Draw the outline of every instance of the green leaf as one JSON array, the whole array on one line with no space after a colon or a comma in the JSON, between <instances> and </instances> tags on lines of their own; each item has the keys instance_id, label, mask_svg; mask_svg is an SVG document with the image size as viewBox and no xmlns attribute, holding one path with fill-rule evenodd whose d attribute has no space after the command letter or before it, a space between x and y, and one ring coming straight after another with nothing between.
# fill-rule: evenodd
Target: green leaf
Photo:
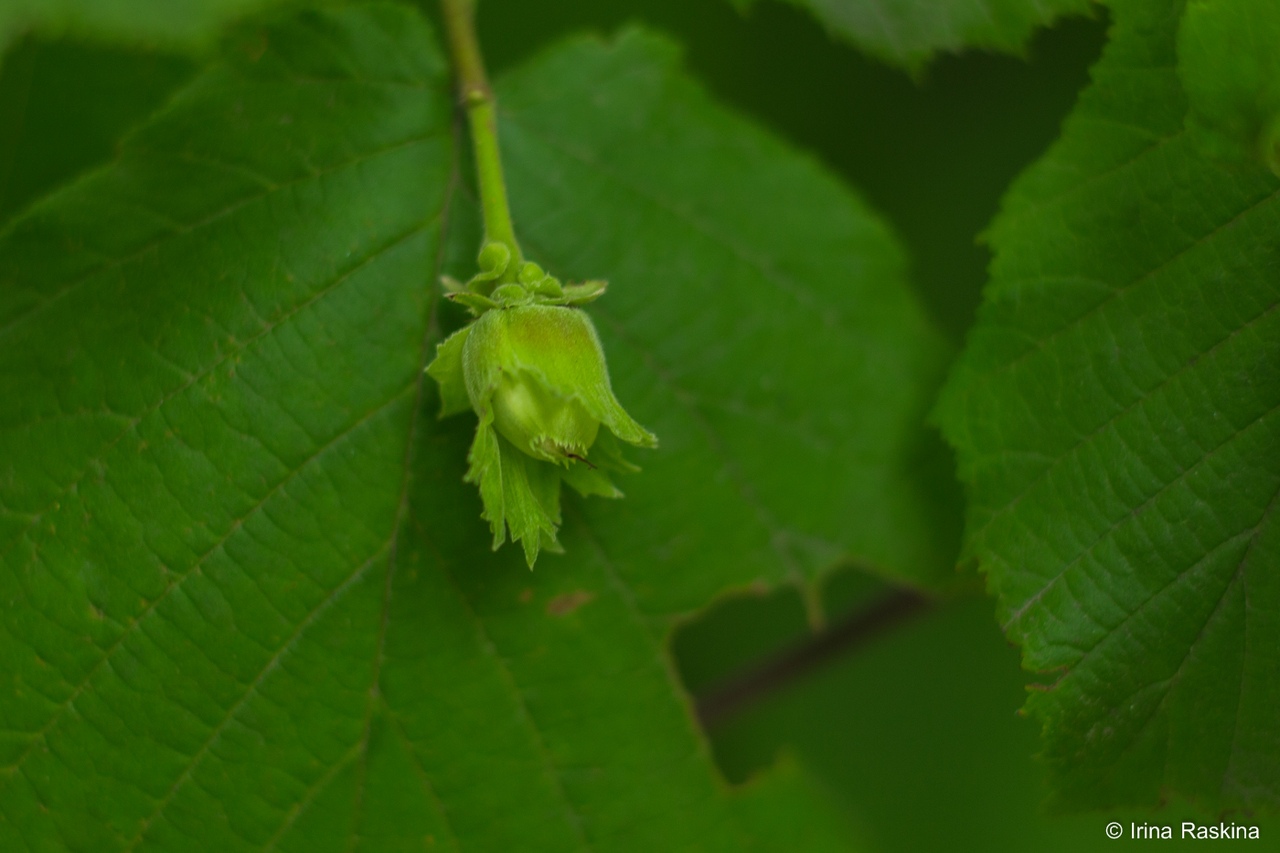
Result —
<instances>
[{"instance_id":1,"label":"green leaf","mask_svg":"<svg viewBox=\"0 0 1280 853\"><path fill-rule=\"evenodd\" d=\"M1111 42L1060 143L1013 188L990 235L997 254L981 318L940 405L941 419L958 452L971 500L966 547L987 572L1007 633L1022 646L1025 666L1051 678L1027 703L1042 724L1058 797L1069 807L1159 803L1170 791L1194 797L1210 808L1276 808L1280 793L1280 576L1280 413L1280 183L1257 162L1230 165L1207 156L1184 126L1188 105L1174 65L1179 4L1170 0L1117 0Z\"/></svg>"},{"instance_id":2,"label":"green leaf","mask_svg":"<svg viewBox=\"0 0 1280 853\"><path fill-rule=\"evenodd\" d=\"M618 394L664 437L623 501L564 497L563 557L548 556L531 575L515 548L492 552L474 488L462 482L474 419L439 420L435 386L422 372L442 334L432 282L478 245L474 210L458 178L449 79L431 32L408 6L367 4L247 32L151 122L127 139L116 162L44 200L0 236L0 656L0 849L386 849L432 845L456 849L760 849L796 837L810 850L840 845L844 822L792 774L729 793L716 773L667 659L671 625L730 586L816 576L835 554L851 554L887 572L930 579L947 566L929 537L927 495L909 479L913 435L944 352L902 284L902 261L885 229L821 169L715 105L680 74L666 43L633 33L614 46L575 41L499 85L517 210L535 255L613 278L614 290L595 307Z\"/></svg>"},{"instance_id":3,"label":"green leaf","mask_svg":"<svg viewBox=\"0 0 1280 853\"><path fill-rule=\"evenodd\" d=\"M119 42L138 44L159 44L188 48L207 46L225 25L239 17L280 2L282 0L6 0L0 7L0 51L16 36L28 31L36 31L49 35L72 35L83 38L103 38Z\"/></svg>"},{"instance_id":4,"label":"green leaf","mask_svg":"<svg viewBox=\"0 0 1280 853\"><path fill-rule=\"evenodd\" d=\"M1190 102L1189 125L1201 134L1210 152L1245 159L1260 158L1280 177L1280 52L1275 49L1280 40L1280 6L1248 0L1194 0L1187 5L1178 40L1179 72Z\"/></svg>"},{"instance_id":5,"label":"green leaf","mask_svg":"<svg viewBox=\"0 0 1280 853\"><path fill-rule=\"evenodd\" d=\"M156 110L173 91L190 78L193 69L185 59L165 54L130 51L99 46L27 40L5 55L0 70L0 185L0 225L51 189L113 157L115 143L125 132Z\"/></svg>"},{"instance_id":6,"label":"green leaf","mask_svg":"<svg viewBox=\"0 0 1280 853\"><path fill-rule=\"evenodd\" d=\"M268 51L230 50L231 59L197 79L162 116L128 140L118 161L42 203L4 235L0 256L0 466L0 594L5 602L0 757L0 848L190 846L197 837L213 850L263 844L358 738L368 694L353 681L370 667L397 493L379 484L400 482L421 362L431 264L451 169L450 111L443 64L419 18L383 6L246 36Z\"/></svg>"},{"instance_id":7,"label":"green leaf","mask_svg":"<svg viewBox=\"0 0 1280 853\"><path fill-rule=\"evenodd\" d=\"M807 9L833 33L886 62L918 72L937 53L954 53L973 48L1020 53L1035 30L1067 15L1089 13L1092 5L1086 0L785 0L790 3ZM758 0L730 0L737 7L745 9Z\"/></svg>"}]
</instances>

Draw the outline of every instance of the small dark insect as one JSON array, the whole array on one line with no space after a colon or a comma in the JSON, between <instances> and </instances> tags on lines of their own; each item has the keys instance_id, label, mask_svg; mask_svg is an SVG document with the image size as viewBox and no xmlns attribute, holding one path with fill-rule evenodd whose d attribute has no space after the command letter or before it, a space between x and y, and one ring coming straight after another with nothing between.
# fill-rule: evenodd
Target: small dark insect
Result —
<instances>
[{"instance_id":1,"label":"small dark insect","mask_svg":"<svg viewBox=\"0 0 1280 853\"><path fill-rule=\"evenodd\" d=\"M573 459L581 462L593 470L597 470L597 466L584 457L573 453L566 453L567 458Z\"/></svg>"}]
</instances>

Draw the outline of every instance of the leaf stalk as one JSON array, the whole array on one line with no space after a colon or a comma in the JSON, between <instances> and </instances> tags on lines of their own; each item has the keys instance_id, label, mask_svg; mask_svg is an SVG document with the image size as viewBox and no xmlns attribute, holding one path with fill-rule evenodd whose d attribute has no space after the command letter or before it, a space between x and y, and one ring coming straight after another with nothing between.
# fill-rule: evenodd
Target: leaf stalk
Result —
<instances>
[{"instance_id":1,"label":"leaf stalk","mask_svg":"<svg viewBox=\"0 0 1280 853\"><path fill-rule=\"evenodd\" d=\"M466 112L472 143L485 230L485 243L496 242L505 245L510 252L510 260L503 274L493 282L492 286L515 281L523 260L512 221L499 148L495 100L486 72L475 31L475 0L441 0L441 7L450 45L460 102Z\"/></svg>"}]
</instances>

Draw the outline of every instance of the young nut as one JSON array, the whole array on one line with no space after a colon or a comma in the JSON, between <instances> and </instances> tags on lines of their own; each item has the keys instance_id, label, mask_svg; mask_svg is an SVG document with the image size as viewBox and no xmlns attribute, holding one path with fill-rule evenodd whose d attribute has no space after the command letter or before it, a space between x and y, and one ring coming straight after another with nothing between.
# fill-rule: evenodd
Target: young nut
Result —
<instances>
[{"instance_id":1,"label":"young nut","mask_svg":"<svg viewBox=\"0 0 1280 853\"><path fill-rule=\"evenodd\" d=\"M562 480L584 495L621 496L605 472L622 473L637 470L622 458L616 440L644 447L656 447L656 437L631 418L613 394L601 343L589 316L579 308L560 305L521 304L485 310L476 320L440 344L428 372L440 383L443 416L470 408L479 416L477 433L470 452L467 480L478 485L497 549L509 529L512 539L521 541L531 568L540 548L559 549L556 535L560 522L559 489Z\"/></svg>"}]
</instances>

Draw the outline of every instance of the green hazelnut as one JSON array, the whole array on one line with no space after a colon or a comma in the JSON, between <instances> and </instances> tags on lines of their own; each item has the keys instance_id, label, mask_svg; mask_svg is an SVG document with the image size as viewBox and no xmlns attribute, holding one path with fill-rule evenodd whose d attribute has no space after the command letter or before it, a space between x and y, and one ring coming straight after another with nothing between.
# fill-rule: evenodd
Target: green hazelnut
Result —
<instances>
[{"instance_id":1,"label":"green hazelnut","mask_svg":"<svg viewBox=\"0 0 1280 853\"><path fill-rule=\"evenodd\" d=\"M644 447L656 447L656 438L630 417L613 394L603 350L594 326L585 311L564 303L560 286L543 288L542 296L519 285L504 285L505 293L494 292L494 308L478 303L480 317L439 345L436 358L426 370L440 385L443 416L470 408L480 418L466 479L478 485L497 549L510 531L511 539L521 541L531 568L541 548L559 550L556 534L560 523L559 490L562 479L582 494L621 497L605 472L623 473L634 469L620 455L617 440Z\"/></svg>"},{"instance_id":2,"label":"green hazelnut","mask_svg":"<svg viewBox=\"0 0 1280 853\"><path fill-rule=\"evenodd\" d=\"M499 433L521 450L536 458L566 465L569 460L583 458L598 434L599 423L577 399L567 399L550 392L538 381L525 376L504 373L499 377L498 386L493 394L494 424Z\"/></svg>"}]
</instances>

